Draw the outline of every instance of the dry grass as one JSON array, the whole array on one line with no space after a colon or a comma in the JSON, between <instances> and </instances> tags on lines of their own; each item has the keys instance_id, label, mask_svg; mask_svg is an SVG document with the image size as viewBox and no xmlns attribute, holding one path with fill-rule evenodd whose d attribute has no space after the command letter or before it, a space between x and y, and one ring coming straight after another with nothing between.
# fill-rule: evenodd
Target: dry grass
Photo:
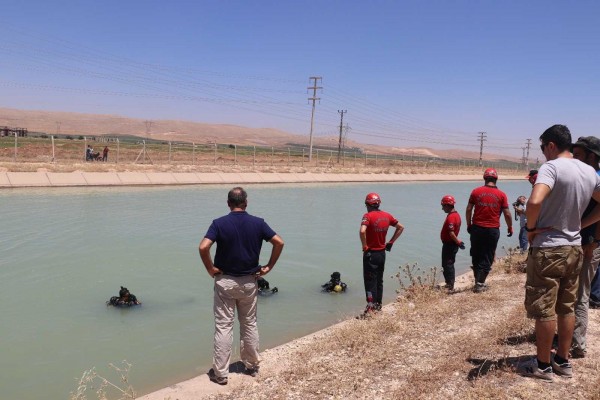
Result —
<instances>
[{"instance_id":1,"label":"dry grass","mask_svg":"<svg viewBox=\"0 0 600 400\"><path fill-rule=\"evenodd\" d=\"M524 294L524 274L516 273L524 261L524 255L509 251L509 257L497 261L490 279L490 291L478 294L472 293L470 282L455 294L448 295L433 286L435 270L419 271L417 265L400 267L395 277L399 280L401 294L397 301L372 318L365 320L349 319L314 338L294 345L280 359L273 353L266 352L264 366L254 383L211 398L288 399L425 399L448 398L473 399L534 399L541 398L600 399L599 347L595 336L589 336L589 357L573 361L576 375L572 380L557 379L553 385L518 376L514 370L518 364L530 358L535 352L533 321L527 319L522 305ZM593 310L590 316L590 332L600 328L600 316Z\"/></svg>"},{"instance_id":2,"label":"dry grass","mask_svg":"<svg viewBox=\"0 0 600 400\"><path fill-rule=\"evenodd\" d=\"M108 365L118 376L119 383L117 384L98 374L94 368L85 371L79 381L77 390L69 395L69 400L86 400L90 398L101 400L115 399L118 400L130 400L136 398L136 394L133 388L129 383L129 373L132 366L126 361L122 361L122 368L112 364Z\"/></svg>"}]
</instances>

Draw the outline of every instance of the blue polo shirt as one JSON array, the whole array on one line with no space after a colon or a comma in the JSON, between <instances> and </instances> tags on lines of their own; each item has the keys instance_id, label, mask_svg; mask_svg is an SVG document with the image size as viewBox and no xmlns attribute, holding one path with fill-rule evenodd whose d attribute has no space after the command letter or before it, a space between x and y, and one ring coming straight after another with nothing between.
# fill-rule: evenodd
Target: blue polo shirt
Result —
<instances>
[{"instance_id":1,"label":"blue polo shirt","mask_svg":"<svg viewBox=\"0 0 600 400\"><path fill-rule=\"evenodd\" d=\"M214 265L225 274L235 276L242 276L255 274L259 269L259 258L263 240L269 242L276 234L262 218L253 216L244 211L238 212L236 211L214 220L205 235L206 238L216 243L217 247L214 261Z\"/></svg>"}]
</instances>

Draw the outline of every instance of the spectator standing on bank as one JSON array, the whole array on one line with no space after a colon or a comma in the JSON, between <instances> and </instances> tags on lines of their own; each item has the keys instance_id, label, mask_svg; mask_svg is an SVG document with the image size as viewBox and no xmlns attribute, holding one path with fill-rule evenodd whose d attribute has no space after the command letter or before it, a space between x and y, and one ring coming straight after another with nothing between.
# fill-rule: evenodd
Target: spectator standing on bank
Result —
<instances>
[{"instance_id":1,"label":"spectator standing on bank","mask_svg":"<svg viewBox=\"0 0 600 400\"><path fill-rule=\"evenodd\" d=\"M532 186L532 188L535 184L537 178L538 170L532 169L534 170L530 170L529 174L526 177Z\"/></svg>"},{"instance_id":2,"label":"spectator standing on bank","mask_svg":"<svg viewBox=\"0 0 600 400\"><path fill-rule=\"evenodd\" d=\"M455 277L455 259L459 248L465 250L465 244L457 238L460 231L461 223L461 219L459 214L455 209L456 202L454 197L450 195L442 196L441 203L442 209L447 215L442 227L440 235L442 243L442 266L445 283L445 288L450 292L454 291Z\"/></svg>"},{"instance_id":3,"label":"spectator standing on bank","mask_svg":"<svg viewBox=\"0 0 600 400\"><path fill-rule=\"evenodd\" d=\"M107 162L108 157L109 149L106 145L105 148L103 150L103 159L102 157L103 162Z\"/></svg>"},{"instance_id":4,"label":"spectator standing on bank","mask_svg":"<svg viewBox=\"0 0 600 400\"><path fill-rule=\"evenodd\" d=\"M508 236L512 236L513 232L512 221L512 216L508 207L508 200L506 194L496 187L498 176L497 171L491 167L484 171L483 177L485 185L474 189L471 193L466 210L467 231L470 233L472 265L475 281L474 292L478 293L487 290L486 279L492 267L499 238L500 215L504 214L508 232Z\"/></svg>"},{"instance_id":5,"label":"spectator standing on bank","mask_svg":"<svg viewBox=\"0 0 600 400\"><path fill-rule=\"evenodd\" d=\"M373 312L379 311L382 307L383 285L383 278L386 256L385 251L391 251L393 244L403 232L404 228L392 215L379 209L381 202L380 196L376 193L370 193L366 196L365 203L368 212L363 215L359 232L363 253L363 275L367 305L363 315L366 316ZM387 232L390 226L395 227L393 235L389 242L386 243Z\"/></svg>"},{"instance_id":6,"label":"spectator standing on bank","mask_svg":"<svg viewBox=\"0 0 600 400\"><path fill-rule=\"evenodd\" d=\"M209 379L218 384L227 385L233 335L234 316L237 309L240 326L240 356L247 375L257 376L259 364L259 337L257 325L257 297L258 291L257 282L258 276L266 275L273 269L282 251L284 245L283 241L269 226L263 219L250 215L245 211L248 203L246 191L240 187L235 187L228 194L227 203L231 211L229 214L214 220L199 245L200 256L209 275L214 278L214 312L215 326L213 367L209 372ZM259 266L259 257L263 241L271 242L272 246L270 258L265 266ZM210 252L210 248L216 241L217 245L214 264Z\"/></svg>"},{"instance_id":7,"label":"spectator standing on bank","mask_svg":"<svg viewBox=\"0 0 600 400\"><path fill-rule=\"evenodd\" d=\"M526 227L527 220L526 215L526 204L527 198L524 196L519 196L517 200L513 205L514 210L515 214L515 219L519 218L520 225L520 229L518 238L519 240L519 247L522 253L526 252L528 247L528 243Z\"/></svg>"},{"instance_id":8,"label":"spectator standing on bank","mask_svg":"<svg viewBox=\"0 0 600 400\"><path fill-rule=\"evenodd\" d=\"M586 354L586 337L588 322L588 313L592 280L594 279L600 259L600 249L598 246L600 239L600 223L596 223L582 229L580 233L583 253L583 260L582 267L579 277L579 288L577 294L577 302L575 308L575 325L571 350L571 356L574 358L583 358ZM600 172L600 140L592 135L587 137L581 137L572 146L573 157L578 160L594 168L597 174ZM598 203L592 198L584 212L583 218L590 214L591 212Z\"/></svg>"},{"instance_id":9,"label":"spectator standing on bank","mask_svg":"<svg viewBox=\"0 0 600 400\"><path fill-rule=\"evenodd\" d=\"M527 228L530 245L529 256L527 260L527 273L525 303L528 317L535 319L536 347L536 360L529 365L522 367L520 372L524 375L552 382L554 373L571 378L574 372L568 358L575 324L575 304L577 299L578 281L583 259L580 231L582 215L592 196L596 201L600 200L600 179L593 168L573 158L570 152L571 136L569 129L563 125L554 125L546 130L540 137L542 151L547 161L539 169L537 179L527 204ZM552 360L551 353L554 334L558 328L558 348Z\"/></svg>"}]
</instances>

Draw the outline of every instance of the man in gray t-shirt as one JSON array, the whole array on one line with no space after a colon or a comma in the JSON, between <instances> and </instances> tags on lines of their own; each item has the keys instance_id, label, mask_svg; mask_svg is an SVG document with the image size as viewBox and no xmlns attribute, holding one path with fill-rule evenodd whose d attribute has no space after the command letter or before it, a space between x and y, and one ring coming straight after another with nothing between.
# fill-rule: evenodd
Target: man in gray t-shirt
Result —
<instances>
[{"instance_id":1,"label":"man in gray t-shirt","mask_svg":"<svg viewBox=\"0 0 600 400\"><path fill-rule=\"evenodd\" d=\"M528 238L531 245L527 262L527 275L525 305L529 317L535 319L537 358L536 362L522 368L521 374L549 381L553 380L554 373L570 378L573 373L571 365L568 360L574 326L574 308L577 296L579 274L582 266L583 256L581 246L581 217L591 198L600 200L600 179L592 167L572 158L570 151L571 143L570 131L563 125L554 125L546 130L540 137L542 151L547 160L538 171L538 175L526 208ZM552 340L558 326L558 349L555 356L551 361Z\"/></svg>"}]
</instances>

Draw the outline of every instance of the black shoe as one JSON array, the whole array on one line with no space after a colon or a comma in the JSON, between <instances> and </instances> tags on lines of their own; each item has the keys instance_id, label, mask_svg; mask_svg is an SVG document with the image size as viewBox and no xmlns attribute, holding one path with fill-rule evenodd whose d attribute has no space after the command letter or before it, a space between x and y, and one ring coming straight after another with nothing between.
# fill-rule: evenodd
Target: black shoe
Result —
<instances>
[{"instance_id":1,"label":"black shoe","mask_svg":"<svg viewBox=\"0 0 600 400\"><path fill-rule=\"evenodd\" d=\"M246 368L244 372L245 375L248 375L252 377L256 377L258 375L259 371L259 367L257 366L253 368Z\"/></svg>"},{"instance_id":2,"label":"black shoe","mask_svg":"<svg viewBox=\"0 0 600 400\"><path fill-rule=\"evenodd\" d=\"M215 374L214 370L211 368L208 373L209 379L212 382L216 383L220 385L227 385L228 381L228 378L226 377L217 377Z\"/></svg>"},{"instance_id":3,"label":"black shoe","mask_svg":"<svg viewBox=\"0 0 600 400\"><path fill-rule=\"evenodd\" d=\"M590 300L589 304L589 308L594 309L600 309L600 302L592 300Z\"/></svg>"},{"instance_id":4,"label":"black shoe","mask_svg":"<svg viewBox=\"0 0 600 400\"><path fill-rule=\"evenodd\" d=\"M473 290L475 293L479 293L484 292L488 290L488 285L484 283L478 283L480 282L476 283L473 289Z\"/></svg>"}]
</instances>

